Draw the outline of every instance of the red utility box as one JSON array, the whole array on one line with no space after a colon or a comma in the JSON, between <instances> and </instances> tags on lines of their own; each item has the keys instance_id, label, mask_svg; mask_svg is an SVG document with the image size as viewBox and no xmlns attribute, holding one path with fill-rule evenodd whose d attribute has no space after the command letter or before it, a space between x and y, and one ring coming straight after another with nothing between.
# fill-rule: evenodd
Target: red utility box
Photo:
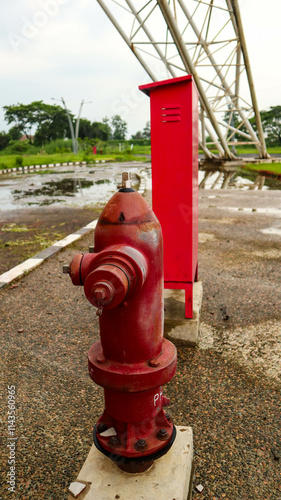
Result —
<instances>
[{"instance_id":1,"label":"red utility box","mask_svg":"<svg viewBox=\"0 0 281 500\"><path fill-rule=\"evenodd\" d=\"M152 197L153 209L162 227L164 243L164 271L165 289L185 289L185 316L191 319L193 315L193 284L198 278L198 94L191 75L186 76L140 86L139 89L150 96L151 112L151 142L152 164Z\"/></svg>"}]
</instances>

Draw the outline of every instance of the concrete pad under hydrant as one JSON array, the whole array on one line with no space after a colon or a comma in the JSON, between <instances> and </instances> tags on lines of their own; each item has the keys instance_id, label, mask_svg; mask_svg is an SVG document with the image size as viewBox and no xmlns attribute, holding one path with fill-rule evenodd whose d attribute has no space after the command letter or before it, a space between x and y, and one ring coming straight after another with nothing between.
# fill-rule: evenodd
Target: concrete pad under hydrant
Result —
<instances>
[{"instance_id":1,"label":"concrete pad under hydrant","mask_svg":"<svg viewBox=\"0 0 281 500\"><path fill-rule=\"evenodd\" d=\"M124 472L117 467L110 459L105 456L93 445L85 462L76 480L70 485L68 500L75 498L79 500L113 500L117 499L124 500L187 500L191 486L191 476L193 453L193 442L192 427L176 426L177 432L175 441L167 454L155 461L151 468L144 473L132 474ZM81 493L77 492L82 489Z\"/></svg>"},{"instance_id":2,"label":"concrete pad under hydrant","mask_svg":"<svg viewBox=\"0 0 281 500\"><path fill-rule=\"evenodd\" d=\"M200 318L203 295L203 290L202 281L194 282L193 289L193 318L189 319L185 318L185 291L183 290L166 289L164 293L164 303L165 307L164 324L164 336L176 344L178 343L193 346L198 345L200 326Z\"/></svg>"}]
</instances>

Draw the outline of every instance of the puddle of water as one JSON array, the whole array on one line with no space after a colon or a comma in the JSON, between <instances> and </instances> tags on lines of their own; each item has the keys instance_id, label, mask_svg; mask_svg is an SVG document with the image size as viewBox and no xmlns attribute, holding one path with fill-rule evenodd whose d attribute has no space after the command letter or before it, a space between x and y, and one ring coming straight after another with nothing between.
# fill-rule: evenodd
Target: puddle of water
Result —
<instances>
[{"instance_id":1,"label":"puddle of water","mask_svg":"<svg viewBox=\"0 0 281 500\"><path fill-rule=\"evenodd\" d=\"M146 179L146 188L151 190L151 169L145 164L121 163L104 164L90 170L87 166L79 166L70 171L68 167L53 167L51 171L47 170L40 175L35 173L11 174L10 178L0 183L0 210L10 210L35 206L81 206L101 204L106 203L121 183L121 173L128 169L134 174L141 172ZM242 190L252 188L258 173L247 172L243 177L239 173L229 184L228 188ZM222 176L216 184L219 172L215 172L207 179L205 187L209 189L213 187L216 190L220 189L223 181ZM265 184L275 182L273 189L281 188L281 182L277 180L266 179ZM135 184L133 184L134 189L139 189L139 179L135 175ZM204 176L204 171L199 171L199 185ZM266 185L265 189L272 189Z\"/></svg>"},{"instance_id":2,"label":"puddle of water","mask_svg":"<svg viewBox=\"0 0 281 500\"><path fill-rule=\"evenodd\" d=\"M84 179L79 179L65 178L58 181L51 181L43 183L41 187L33 189L25 190L19 190L17 189L11 192L16 200L24 197L31 196L39 197L42 196L46 196L50 197L57 196L75 196L79 191L82 192L82 189L91 187L93 185L93 181L88 181Z\"/></svg>"},{"instance_id":3,"label":"puddle of water","mask_svg":"<svg viewBox=\"0 0 281 500\"><path fill-rule=\"evenodd\" d=\"M275 235L281 236L281 228L275 227L268 227L270 228L263 229L260 231L264 234Z\"/></svg>"},{"instance_id":4,"label":"puddle of water","mask_svg":"<svg viewBox=\"0 0 281 500\"><path fill-rule=\"evenodd\" d=\"M89 170L88 166L78 167L70 172L67 168L60 167L56 167L42 175L37 175L34 173L16 174L11 176L9 180L3 181L0 185L0 198L1 202L0 207L1 210L10 210L35 206L80 206L104 204L116 192L121 181L121 177L122 171L128 169L135 174L141 169L131 165L116 164L101 166L93 170ZM133 188L138 189L139 185L139 181L138 176L134 175Z\"/></svg>"},{"instance_id":5,"label":"puddle of water","mask_svg":"<svg viewBox=\"0 0 281 500\"><path fill-rule=\"evenodd\" d=\"M247 207L240 207L220 206L216 208L218 208L221 210L227 211L227 210L236 212L237 211L242 211L247 214L251 213L256 214L254 213L272 216L278 216L279 219L281 216L281 209L277 208L270 207L264 208L257 208L255 209Z\"/></svg>"},{"instance_id":6,"label":"puddle of water","mask_svg":"<svg viewBox=\"0 0 281 500\"><path fill-rule=\"evenodd\" d=\"M264 178L264 184L262 189L279 190L281 189L281 183L280 176L272 174L265 172L254 172L246 169L244 173L235 174L228 184L227 189L234 189L245 190L252 189L256 186L258 189L256 182L259 175ZM221 189L224 180L224 176L222 174L219 178L219 173L220 172L216 171L209 176L205 183L205 189L214 189L216 190ZM199 170L198 176L198 180L199 184L203 181L205 175L205 171Z\"/></svg>"},{"instance_id":7,"label":"puddle of water","mask_svg":"<svg viewBox=\"0 0 281 500\"><path fill-rule=\"evenodd\" d=\"M80 204L79 201L82 201L96 204L102 202L117 190L116 182L113 180L106 179L94 181L83 178L67 178L69 177L58 180L44 181L40 187L31 186L26 190L22 190L16 189L11 192L15 201L22 203L26 200L28 205L35 205L42 206L59 204L65 204L66 202L65 197L72 197L75 204Z\"/></svg>"}]
</instances>

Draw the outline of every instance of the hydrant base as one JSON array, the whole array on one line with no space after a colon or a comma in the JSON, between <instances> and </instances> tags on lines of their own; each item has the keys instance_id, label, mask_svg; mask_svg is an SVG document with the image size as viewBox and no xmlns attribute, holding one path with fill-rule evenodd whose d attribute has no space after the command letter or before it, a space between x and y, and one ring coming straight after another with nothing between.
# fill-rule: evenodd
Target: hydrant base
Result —
<instances>
[{"instance_id":1,"label":"hydrant base","mask_svg":"<svg viewBox=\"0 0 281 500\"><path fill-rule=\"evenodd\" d=\"M167 453L173 444L175 440L176 436L176 428L173 424L173 430L170 441L156 452L152 454L139 456L129 457L124 456L116 454L115 455L113 451L109 451L103 448L99 442L96 435L96 429L94 429L94 443L98 450L106 456L110 458L120 469L128 473L134 473L143 472L150 468L155 460L160 458Z\"/></svg>"},{"instance_id":2,"label":"hydrant base","mask_svg":"<svg viewBox=\"0 0 281 500\"><path fill-rule=\"evenodd\" d=\"M86 488L77 496L78 500L111 500L115 498L119 498L123 500L150 500L156 498L159 500L164 500L176 498L178 500L186 500L191 486L191 474L193 455L193 444L192 427L176 426L177 431L177 435L173 445L169 451L163 456L154 462L151 468L145 472L136 474L129 474L121 470L108 458L98 451L94 444L93 445L76 481L81 484L87 484ZM74 496L69 493L68 500L73 500Z\"/></svg>"}]
</instances>

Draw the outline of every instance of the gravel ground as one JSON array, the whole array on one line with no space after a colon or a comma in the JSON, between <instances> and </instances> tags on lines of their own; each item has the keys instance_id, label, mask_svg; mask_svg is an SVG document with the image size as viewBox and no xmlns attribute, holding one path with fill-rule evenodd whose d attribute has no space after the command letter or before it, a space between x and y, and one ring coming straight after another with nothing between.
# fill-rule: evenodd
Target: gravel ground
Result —
<instances>
[{"instance_id":1,"label":"gravel ground","mask_svg":"<svg viewBox=\"0 0 281 500\"><path fill-rule=\"evenodd\" d=\"M278 192L200 191L200 217L199 274L204 290L200 344L197 349L178 347L178 368L176 376L166 387L165 391L172 401L171 411L176 425L191 425L194 435L194 463L195 467L193 500L281 500L280 470L281 456L280 403L280 319L281 313L280 240L279 236L281 200ZM81 288L72 286L68 277L61 272L62 263L69 262L76 252L86 251L94 236L90 234L62 252L10 287L2 291L0 296L2 341L1 345L2 391L1 419L3 424L1 461L2 479L0 498L61 500L67 498L67 486L78 474L92 443L92 426L103 407L102 390L91 381L87 373L87 353L91 345L98 337L98 322L94 310L86 300ZM6 480L9 469L7 409L8 385L16 387L16 494L8 492ZM200 484L204 487L200 494L195 488Z\"/></svg>"}]
</instances>

